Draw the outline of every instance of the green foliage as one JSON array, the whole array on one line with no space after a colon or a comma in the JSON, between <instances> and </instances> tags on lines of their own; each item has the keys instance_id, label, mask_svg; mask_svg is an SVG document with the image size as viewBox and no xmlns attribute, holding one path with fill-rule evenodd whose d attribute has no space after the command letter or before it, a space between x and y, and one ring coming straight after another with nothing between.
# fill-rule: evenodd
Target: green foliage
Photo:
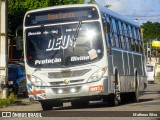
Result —
<instances>
[{"instance_id":1,"label":"green foliage","mask_svg":"<svg viewBox=\"0 0 160 120\"><path fill-rule=\"evenodd\" d=\"M148 41L148 46L152 46L149 44L151 44L153 40L160 40L160 23L156 22L150 22L148 21L147 23L143 23L143 25L141 26L144 30L143 34L143 38L145 43L144 46L147 53L147 44L146 44ZM160 57L160 49L156 49L155 47L151 47L151 57ZM148 55L150 55L149 53Z\"/></svg>"},{"instance_id":2,"label":"green foliage","mask_svg":"<svg viewBox=\"0 0 160 120\"><path fill-rule=\"evenodd\" d=\"M98 3L94 0L90 0L90 1L86 3L90 4L96 4ZM104 7L108 8L112 6L110 5L104 5Z\"/></svg>"},{"instance_id":3,"label":"green foliage","mask_svg":"<svg viewBox=\"0 0 160 120\"><path fill-rule=\"evenodd\" d=\"M142 23L144 24L140 27L144 28L144 32L143 35L144 33L143 37L145 42L149 41L150 40L159 39L160 41L160 23L156 22L155 23L149 22L145 23Z\"/></svg>"},{"instance_id":4,"label":"green foliage","mask_svg":"<svg viewBox=\"0 0 160 120\"><path fill-rule=\"evenodd\" d=\"M96 4L96 1L95 0L91 0L87 3L90 4Z\"/></svg>"},{"instance_id":5,"label":"green foliage","mask_svg":"<svg viewBox=\"0 0 160 120\"><path fill-rule=\"evenodd\" d=\"M158 72L156 78L156 79L160 80L160 72Z\"/></svg>"},{"instance_id":6,"label":"green foliage","mask_svg":"<svg viewBox=\"0 0 160 120\"><path fill-rule=\"evenodd\" d=\"M10 93L9 97L6 99L0 99L0 107L3 107L8 106L12 104L18 103L22 103L22 101L17 98L13 93Z\"/></svg>"}]
</instances>

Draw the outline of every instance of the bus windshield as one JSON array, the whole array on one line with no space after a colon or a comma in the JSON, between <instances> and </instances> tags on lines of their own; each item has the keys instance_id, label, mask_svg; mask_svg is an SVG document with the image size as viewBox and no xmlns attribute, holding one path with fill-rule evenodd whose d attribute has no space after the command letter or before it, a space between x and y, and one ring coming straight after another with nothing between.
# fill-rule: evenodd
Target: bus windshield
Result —
<instances>
[{"instance_id":1,"label":"bus windshield","mask_svg":"<svg viewBox=\"0 0 160 120\"><path fill-rule=\"evenodd\" d=\"M59 24L52 26L48 26L29 28L25 31L26 38L27 64L31 66L37 68L50 68L54 67L58 68L62 66L67 67L89 63L94 62L101 59L103 54L103 48L102 35L101 31L100 24L99 22L82 22L80 27L78 31L77 30L78 25L79 27L79 23L69 24L57 25ZM72 39L75 37L75 33L77 34L75 40Z\"/></svg>"},{"instance_id":2,"label":"bus windshield","mask_svg":"<svg viewBox=\"0 0 160 120\"><path fill-rule=\"evenodd\" d=\"M147 66L147 72L153 72L154 68L153 66Z\"/></svg>"}]
</instances>

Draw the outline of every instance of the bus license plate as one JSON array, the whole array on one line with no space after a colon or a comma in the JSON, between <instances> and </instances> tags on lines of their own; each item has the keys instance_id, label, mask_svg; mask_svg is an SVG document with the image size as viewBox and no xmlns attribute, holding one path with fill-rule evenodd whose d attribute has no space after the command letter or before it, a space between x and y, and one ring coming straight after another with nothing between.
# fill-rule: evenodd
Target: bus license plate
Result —
<instances>
[{"instance_id":1,"label":"bus license plate","mask_svg":"<svg viewBox=\"0 0 160 120\"><path fill-rule=\"evenodd\" d=\"M103 86L90 86L89 89L90 92L98 91L102 91L103 90Z\"/></svg>"}]
</instances>

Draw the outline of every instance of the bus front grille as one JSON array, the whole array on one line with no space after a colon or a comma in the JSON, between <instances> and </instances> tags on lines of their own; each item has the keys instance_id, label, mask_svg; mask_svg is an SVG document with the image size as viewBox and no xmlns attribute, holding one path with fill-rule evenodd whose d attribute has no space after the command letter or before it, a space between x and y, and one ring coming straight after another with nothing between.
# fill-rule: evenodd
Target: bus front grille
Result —
<instances>
[{"instance_id":1,"label":"bus front grille","mask_svg":"<svg viewBox=\"0 0 160 120\"><path fill-rule=\"evenodd\" d=\"M52 72L48 73L48 78L53 79L54 78L58 79L56 78L62 78L75 77L82 76L89 72L91 69L85 69L81 70L69 71L67 71L63 72L65 71L59 72Z\"/></svg>"},{"instance_id":2,"label":"bus front grille","mask_svg":"<svg viewBox=\"0 0 160 120\"><path fill-rule=\"evenodd\" d=\"M75 84L81 84L84 80L85 79L81 79L77 80L70 80L67 85L66 83L65 85L64 81L52 82L50 82L51 86L61 86Z\"/></svg>"}]
</instances>

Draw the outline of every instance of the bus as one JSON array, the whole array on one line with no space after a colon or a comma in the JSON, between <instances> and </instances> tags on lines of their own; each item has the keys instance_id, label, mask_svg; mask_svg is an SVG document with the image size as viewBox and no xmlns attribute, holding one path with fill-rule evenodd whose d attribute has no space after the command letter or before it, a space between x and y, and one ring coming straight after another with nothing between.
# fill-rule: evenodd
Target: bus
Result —
<instances>
[{"instance_id":1,"label":"bus","mask_svg":"<svg viewBox=\"0 0 160 120\"><path fill-rule=\"evenodd\" d=\"M140 93L147 87L147 83L145 57L143 49L143 42L141 37L140 28L138 23L108 9L94 4L80 4L78 5L74 5L56 6L44 8L28 11L25 15L23 25L24 49L24 57L29 100L34 100L40 102L43 110L50 110L54 107L63 106L63 102L71 102L72 107L84 107L88 105L90 101L98 100L102 100L110 106L115 106L124 101L127 100L134 102L138 102Z\"/></svg>"}]
</instances>

